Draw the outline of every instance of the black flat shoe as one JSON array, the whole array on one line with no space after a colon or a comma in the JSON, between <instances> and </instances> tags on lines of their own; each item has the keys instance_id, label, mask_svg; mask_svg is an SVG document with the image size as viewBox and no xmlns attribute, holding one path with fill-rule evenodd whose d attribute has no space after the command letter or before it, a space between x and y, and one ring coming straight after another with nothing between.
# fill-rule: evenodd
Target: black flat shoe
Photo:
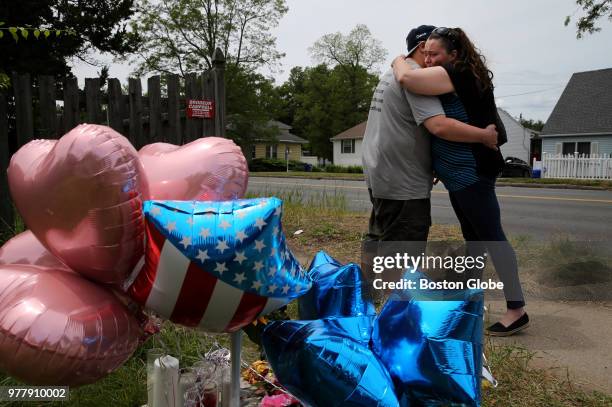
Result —
<instances>
[{"instance_id":1,"label":"black flat shoe","mask_svg":"<svg viewBox=\"0 0 612 407\"><path fill-rule=\"evenodd\" d=\"M512 335L528 327L529 325L529 318L526 312L518 319L506 328L502 323L498 322L488 327L485 331L486 334L492 336L503 337Z\"/></svg>"}]
</instances>

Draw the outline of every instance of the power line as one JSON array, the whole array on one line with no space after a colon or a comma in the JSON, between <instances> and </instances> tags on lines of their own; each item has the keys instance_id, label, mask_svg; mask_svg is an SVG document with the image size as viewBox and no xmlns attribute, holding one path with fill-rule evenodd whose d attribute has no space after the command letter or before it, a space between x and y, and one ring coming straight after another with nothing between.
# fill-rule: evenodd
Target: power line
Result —
<instances>
[{"instance_id":1,"label":"power line","mask_svg":"<svg viewBox=\"0 0 612 407\"><path fill-rule=\"evenodd\" d=\"M562 84L558 83L503 83L502 84L498 84L494 85L497 87L506 86L557 86L562 86Z\"/></svg>"},{"instance_id":2,"label":"power line","mask_svg":"<svg viewBox=\"0 0 612 407\"><path fill-rule=\"evenodd\" d=\"M563 85L558 85L560 86L550 87L552 88L543 89L535 91L521 93L508 95L498 96L495 97L497 98L506 98L510 97L526 95L540 93L556 89L563 87Z\"/></svg>"}]
</instances>

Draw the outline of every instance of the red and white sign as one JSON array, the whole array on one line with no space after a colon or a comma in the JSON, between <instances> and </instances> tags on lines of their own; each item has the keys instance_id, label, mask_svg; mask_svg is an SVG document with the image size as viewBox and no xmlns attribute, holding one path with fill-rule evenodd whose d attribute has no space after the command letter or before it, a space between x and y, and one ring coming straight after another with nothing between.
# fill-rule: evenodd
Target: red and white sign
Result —
<instances>
[{"instance_id":1,"label":"red and white sign","mask_svg":"<svg viewBox=\"0 0 612 407\"><path fill-rule=\"evenodd\" d=\"M201 100L187 99L187 118L203 118L210 119L214 118L215 110L214 101L210 100Z\"/></svg>"}]
</instances>

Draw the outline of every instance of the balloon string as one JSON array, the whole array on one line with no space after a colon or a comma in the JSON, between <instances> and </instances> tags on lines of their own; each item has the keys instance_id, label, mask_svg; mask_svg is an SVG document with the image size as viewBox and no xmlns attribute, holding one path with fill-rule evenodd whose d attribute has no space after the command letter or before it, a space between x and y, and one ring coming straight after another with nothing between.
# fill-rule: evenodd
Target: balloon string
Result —
<instances>
[{"instance_id":1,"label":"balloon string","mask_svg":"<svg viewBox=\"0 0 612 407\"><path fill-rule=\"evenodd\" d=\"M17 234L16 229L9 224L4 218L0 218L1 219L3 224L5 225L9 228L13 235L15 235Z\"/></svg>"},{"instance_id":2,"label":"balloon string","mask_svg":"<svg viewBox=\"0 0 612 407\"><path fill-rule=\"evenodd\" d=\"M247 368L254 373L254 374L262 379L276 389L284 393L293 397L292 395L282 388L276 385L265 377L260 374L248 364L248 363L241 359L241 362L242 366Z\"/></svg>"},{"instance_id":3,"label":"balloon string","mask_svg":"<svg viewBox=\"0 0 612 407\"><path fill-rule=\"evenodd\" d=\"M294 396L284 389L278 386L262 375L250 366L245 360L241 358L241 363L242 367L247 368L257 376L277 390L292 397ZM215 350L225 351L230 352L227 348L222 347L217 341L214 341L209 351L206 355L212 354L213 348L217 348Z\"/></svg>"}]
</instances>

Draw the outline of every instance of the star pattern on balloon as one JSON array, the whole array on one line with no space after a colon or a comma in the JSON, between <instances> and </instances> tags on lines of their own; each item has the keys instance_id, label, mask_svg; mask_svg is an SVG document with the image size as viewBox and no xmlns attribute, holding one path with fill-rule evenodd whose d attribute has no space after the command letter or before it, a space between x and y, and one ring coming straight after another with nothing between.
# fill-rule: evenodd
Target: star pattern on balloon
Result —
<instances>
[{"instance_id":1,"label":"star pattern on balloon","mask_svg":"<svg viewBox=\"0 0 612 407\"><path fill-rule=\"evenodd\" d=\"M287 247L284 235L278 238L278 232L281 228L281 216L282 212L280 200L273 198L244 200L211 202L153 201L145 203L145 214L153 224L167 233L170 241L187 257L196 260L205 270L213 270L224 282L253 293L266 296L279 296L295 290L295 283L308 281L307 274L293 256ZM213 235L216 239L212 245L210 240ZM293 278L287 279L287 271ZM254 281L267 282L259 285ZM289 289L283 290L287 284Z\"/></svg>"}]
</instances>

